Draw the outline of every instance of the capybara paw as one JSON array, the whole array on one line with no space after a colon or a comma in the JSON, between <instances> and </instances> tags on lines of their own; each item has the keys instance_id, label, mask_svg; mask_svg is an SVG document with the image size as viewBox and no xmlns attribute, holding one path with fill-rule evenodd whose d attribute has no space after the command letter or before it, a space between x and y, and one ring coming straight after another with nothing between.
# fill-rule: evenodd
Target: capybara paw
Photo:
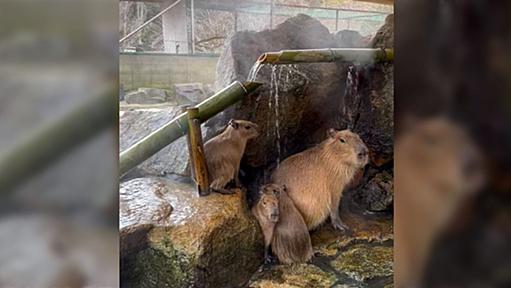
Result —
<instances>
[{"instance_id":1,"label":"capybara paw","mask_svg":"<svg viewBox=\"0 0 511 288\"><path fill-rule=\"evenodd\" d=\"M345 232L349 231L351 229L340 220L332 220L332 225L334 229L339 230Z\"/></svg>"}]
</instances>

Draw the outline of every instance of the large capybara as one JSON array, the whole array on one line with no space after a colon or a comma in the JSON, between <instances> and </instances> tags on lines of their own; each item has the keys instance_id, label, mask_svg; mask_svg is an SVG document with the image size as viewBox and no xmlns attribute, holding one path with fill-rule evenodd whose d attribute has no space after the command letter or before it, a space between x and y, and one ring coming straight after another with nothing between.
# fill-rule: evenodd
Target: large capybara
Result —
<instances>
[{"instance_id":1,"label":"large capybara","mask_svg":"<svg viewBox=\"0 0 511 288\"><path fill-rule=\"evenodd\" d=\"M463 128L449 120L444 118L433 118L409 124L410 128L395 140L395 169L394 228L395 284L397 288L408 287L421 287L426 264L431 254L435 241L443 232L456 215L457 210L482 186L485 177L483 171L479 152Z\"/></svg>"},{"instance_id":2,"label":"large capybara","mask_svg":"<svg viewBox=\"0 0 511 288\"><path fill-rule=\"evenodd\" d=\"M269 247L273 238L274 229L279 219L279 207L280 189L279 189L271 184L260 187L259 199L257 203L252 207L252 212L258 221L264 236L264 242L265 246L264 255L265 262L270 262L269 255Z\"/></svg>"},{"instance_id":3,"label":"large capybara","mask_svg":"<svg viewBox=\"0 0 511 288\"><path fill-rule=\"evenodd\" d=\"M209 175L210 187L213 191L225 194L231 194L235 192L225 189L226 184L233 180L239 185L238 175L240 163L242 157L248 140L258 136L258 126L250 121L240 120L235 120L231 119L228 124L225 130L205 143L204 147Z\"/></svg>"},{"instance_id":4,"label":"large capybara","mask_svg":"<svg viewBox=\"0 0 511 288\"><path fill-rule=\"evenodd\" d=\"M278 184L269 184L265 186L266 191L267 189L279 194L279 219L275 226L271 246L272 250L282 264L303 263L309 261L313 254L312 246L309 232L303 218L291 199L288 195L286 186Z\"/></svg>"},{"instance_id":5,"label":"large capybara","mask_svg":"<svg viewBox=\"0 0 511 288\"><path fill-rule=\"evenodd\" d=\"M330 216L332 224L335 229L347 230L348 228L341 220L339 214L339 205L343 189L352 179L356 171L368 164L368 149L358 135L348 130L338 131L334 129L328 129L328 138L316 146L286 158L273 173L272 178L273 182L286 185L289 195L300 212L309 230L313 229L322 223Z\"/></svg>"}]
</instances>

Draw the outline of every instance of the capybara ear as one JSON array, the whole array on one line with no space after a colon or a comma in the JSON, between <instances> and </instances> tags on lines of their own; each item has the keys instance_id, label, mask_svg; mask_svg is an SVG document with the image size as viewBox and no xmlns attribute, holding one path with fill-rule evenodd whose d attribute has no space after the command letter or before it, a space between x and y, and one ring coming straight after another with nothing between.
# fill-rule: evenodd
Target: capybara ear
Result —
<instances>
[{"instance_id":1,"label":"capybara ear","mask_svg":"<svg viewBox=\"0 0 511 288\"><path fill-rule=\"evenodd\" d=\"M238 129L239 124L233 119L230 119L229 123L227 123L235 129Z\"/></svg>"},{"instance_id":2,"label":"capybara ear","mask_svg":"<svg viewBox=\"0 0 511 288\"><path fill-rule=\"evenodd\" d=\"M337 133L337 131L333 128L329 128L327 132L328 137L335 138Z\"/></svg>"}]
</instances>

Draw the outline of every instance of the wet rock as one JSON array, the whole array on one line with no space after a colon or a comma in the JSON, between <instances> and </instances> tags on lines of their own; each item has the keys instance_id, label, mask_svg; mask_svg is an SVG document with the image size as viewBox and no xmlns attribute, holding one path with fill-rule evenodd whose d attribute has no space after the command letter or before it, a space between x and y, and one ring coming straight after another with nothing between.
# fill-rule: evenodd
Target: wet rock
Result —
<instances>
[{"instance_id":1,"label":"wet rock","mask_svg":"<svg viewBox=\"0 0 511 288\"><path fill-rule=\"evenodd\" d=\"M151 104L164 103L167 99L167 94L165 90L154 88L139 88L138 90L127 93L124 97L128 104Z\"/></svg>"},{"instance_id":2,"label":"wet rock","mask_svg":"<svg viewBox=\"0 0 511 288\"><path fill-rule=\"evenodd\" d=\"M303 287L329 288L337 281L334 274L324 271L314 265L302 264L295 264L293 265L279 265L255 274L248 287L253 288L280 288Z\"/></svg>"},{"instance_id":3,"label":"wet rock","mask_svg":"<svg viewBox=\"0 0 511 288\"><path fill-rule=\"evenodd\" d=\"M346 274L351 278L362 282L366 282L372 279L383 277L392 277L393 273L393 251L391 246L373 246L369 244L357 244L349 247L347 250L342 252L331 264L337 271L341 271Z\"/></svg>"},{"instance_id":4,"label":"wet rock","mask_svg":"<svg viewBox=\"0 0 511 288\"><path fill-rule=\"evenodd\" d=\"M380 64L382 63L363 67L350 67L348 70L347 82L351 84L346 91L345 100L345 106L343 112L343 121L356 132L359 133L371 151L371 162L377 166L381 166L391 161L393 157L393 143L394 127L393 123L394 107L393 63ZM389 15L386 19L386 21L372 40L371 47L376 48L393 48L393 15Z\"/></svg>"},{"instance_id":5,"label":"wet rock","mask_svg":"<svg viewBox=\"0 0 511 288\"><path fill-rule=\"evenodd\" d=\"M175 90L175 96L180 98L184 98L195 104L199 103L203 101L213 94L207 87L201 83L186 83L182 84L174 84Z\"/></svg>"},{"instance_id":6,"label":"wet rock","mask_svg":"<svg viewBox=\"0 0 511 288\"><path fill-rule=\"evenodd\" d=\"M263 266L261 270L252 277L249 283L249 287L370 287L388 287L385 285L392 285L392 237L392 221L391 217L381 218L371 218L358 214L345 211L341 209L341 216L343 220L353 231L352 236L333 229L329 223L312 232L311 237L315 255L310 263L305 264L285 265Z\"/></svg>"},{"instance_id":7,"label":"wet rock","mask_svg":"<svg viewBox=\"0 0 511 288\"><path fill-rule=\"evenodd\" d=\"M393 118L394 108L393 64L376 64L371 66L361 67L350 67L348 74L348 82L353 83L346 92L345 99L345 106L343 110L343 121L345 126L349 127L355 132L359 134L369 148L371 164L380 167L390 162L393 158L393 135L394 127Z\"/></svg>"},{"instance_id":8,"label":"wet rock","mask_svg":"<svg viewBox=\"0 0 511 288\"><path fill-rule=\"evenodd\" d=\"M214 193L206 197L198 197L196 190L191 184L181 183L162 178L139 178L120 184L120 219L121 241L121 271L123 287L238 287L247 282L263 260L262 236L257 223L250 215L244 201L244 196L239 189L235 195L222 195Z\"/></svg>"},{"instance_id":9,"label":"wet rock","mask_svg":"<svg viewBox=\"0 0 511 288\"><path fill-rule=\"evenodd\" d=\"M358 31L350 30L342 30L335 33L335 37L338 42L339 47L344 48L361 48L367 46L367 44L365 43L363 38Z\"/></svg>"},{"instance_id":10,"label":"wet rock","mask_svg":"<svg viewBox=\"0 0 511 288\"><path fill-rule=\"evenodd\" d=\"M311 232L311 238L315 254L326 256L332 256L336 255L347 246L358 242L369 243L382 243L392 241L393 237L393 224L392 217L388 216L384 217L371 217L357 213L345 212L348 210L347 203L341 203L341 218L346 225L350 228L351 234L341 232L333 229L331 225L327 222L319 229Z\"/></svg>"},{"instance_id":11,"label":"wet rock","mask_svg":"<svg viewBox=\"0 0 511 288\"><path fill-rule=\"evenodd\" d=\"M181 113L180 107L165 107L146 109L137 109L122 111L119 121L120 149L121 152L174 118ZM150 175L154 175L158 176L167 174L190 175L188 148L185 136L172 143L139 165L137 171L137 176Z\"/></svg>"},{"instance_id":12,"label":"wet rock","mask_svg":"<svg viewBox=\"0 0 511 288\"><path fill-rule=\"evenodd\" d=\"M376 175L357 192L358 199L362 205L366 210L373 211L387 211L392 208L394 191L392 175L385 171Z\"/></svg>"}]
</instances>

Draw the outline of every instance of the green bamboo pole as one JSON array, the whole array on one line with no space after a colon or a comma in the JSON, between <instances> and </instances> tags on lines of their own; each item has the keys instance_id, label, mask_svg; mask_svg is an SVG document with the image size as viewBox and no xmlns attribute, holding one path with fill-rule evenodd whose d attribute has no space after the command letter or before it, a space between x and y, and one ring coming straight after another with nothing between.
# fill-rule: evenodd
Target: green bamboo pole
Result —
<instances>
[{"instance_id":1,"label":"green bamboo pole","mask_svg":"<svg viewBox=\"0 0 511 288\"><path fill-rule=\"evenodd\" d=\"M392 62L394 58L393 49L365 48L326 48L324 49L314 49L292 50L284 50L277 52L268 52L263 54L258 58L258 62L262 64L270 64L274 65L304 63L331 62L339 61L344 62L355 62L363 64L387 62Z\"/></svg>"},{"instance_id":2,"label":"green bamboo pole","mask_svg":"<svg viewBox=\"0 0 511 288\"><path fill-rule=\"evenodd\" d=\"M118 121L118 105L117 90L107 91L95 96L80 104L60 118L45 125L37 131L29 135L22 141L12 148L4 153L0 154L0 194L11 192L21 183L25 182L29 178L56 161L65 154L96 135L104 129L110 127L114 127Z\"/></svg>"},{"instance_id":3,"label":"green bamboo pole","mask_svg":"<svg viewBox=\"0 0 511 288\"><path fill-rule=\"evenodd\" d=\"M182 113L171 121L150 134L136 143L120 154L120 163L119 168L121 177L125 175L130 170L138 165L171 143L187 133L188 129L187 119L188 119L187 113ZM198 105L199 111L199 115L198 119L202 123L240 100L245 96L252 92L262 84L257 82L248 82L242 83L236 81Z\"/></svg>"}]
</instances>

